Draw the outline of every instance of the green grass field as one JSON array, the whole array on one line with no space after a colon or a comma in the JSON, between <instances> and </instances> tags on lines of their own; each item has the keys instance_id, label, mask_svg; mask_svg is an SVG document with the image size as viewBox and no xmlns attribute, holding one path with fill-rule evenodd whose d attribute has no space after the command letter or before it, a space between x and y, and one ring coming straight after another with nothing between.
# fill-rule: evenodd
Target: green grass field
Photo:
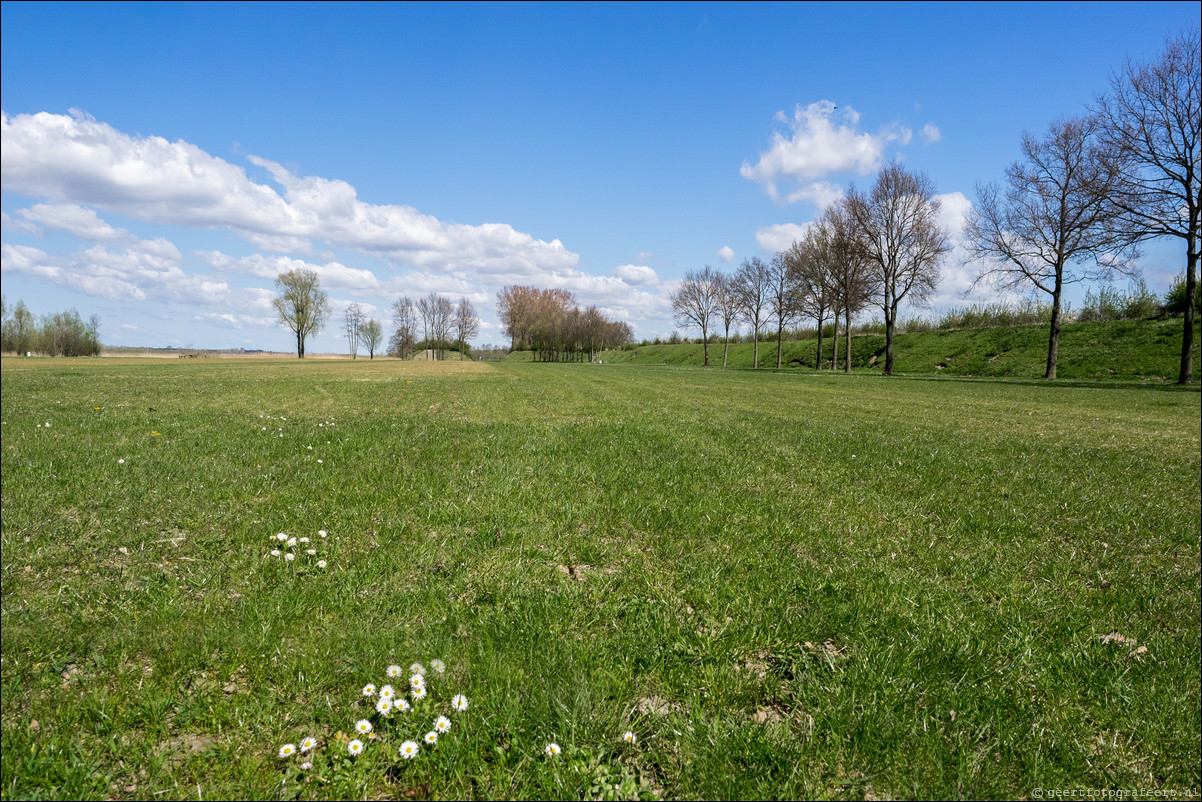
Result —
<instances>
[{"instance_id":1,"label":"green grass field","mask_svg":"<svg viewBox=\"0 0 1202 802\"><path fill-rule=\"evenodd\" d=\"M643 366L315 361L3 360L1 779L2 798L1036 798L1039 789L1140 789L1196 799L1200 782L1202 429L1198 388L735 371ZM410 663L446 660L413 711L380 716L361 689L392 681L405 692ZM444 713L452 728L410 761L397 748L428 733ZM301 758L277 754L309 736L319 745ZM450 711L452 694L466 695L468 710ZM372 722L374 739L355 732L359 720ZM277 532L311 543L279 543Z\"/></svg>"}]
</instances>

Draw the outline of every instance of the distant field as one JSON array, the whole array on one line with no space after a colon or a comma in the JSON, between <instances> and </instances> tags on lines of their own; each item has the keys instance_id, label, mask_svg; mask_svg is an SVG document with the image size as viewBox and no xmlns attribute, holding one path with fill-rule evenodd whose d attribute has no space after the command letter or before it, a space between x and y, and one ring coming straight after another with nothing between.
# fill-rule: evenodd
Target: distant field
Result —
<instances>
[{"instance_id":1,"label":"distant field","mask_svg":"<svg viewBox=\"0 0 1202 802\"><path fill-rule=\"evenodd\" d=\"M2 798L1028 798L1047 788L1142 789L1181 799L1201 786L1202 396L1194 386L823 375L638 366L267 360L3 359L0 656L0 794ZM374 714L366 683L406 690L410 663L426 665L429 693L410 713ZM443 713L452 727L411 761L397 754L403 740L419 741ZM303 758L277 755L310 735L320 744ZM311 540L290 547L272 539L278 532ZM374 740L354 731L359 720L372 722ZM449 710L456 693L467 696L467 711Z\"/></svg>"},{"instance_id":2,"label":"distant field","mask_svg":"<svg viewBox=\"0 0 1202 802\"><path fill-rule=\"evenodd\" d=\"M1175 382L1178 378L1183 324L1179 318L1154 320L1075 323L1063 326L1059 346L1058 377L1062 379L1104 379ZM1042 378L1046 367L1049 332L1047 325L907 333L895 338L895 373L1022 378ZM641 345L635 349L605 353L606 361L641 364L702 365L702 345ZM885 336L872 334L852 337L852 369L880 373L884 358L873 359L884 347ZM784 342L782 360L784 367L813 367L817 349L816 339ZM753 343L731 344L727 365L733 368L751 368L753 361ZM776 368L776 342L760 342L760 367ZM722 365L722 342L709 345L710 365ZM834 347L829 337L824 339L824 358L828 366ZM839 339L839 369L844 368L844 341ZM1202 357L1195 352L1195 376L1202 372ZM1202 328L1195 335L1195 349L1202 340Z\"/></svg>"}]
</instances>

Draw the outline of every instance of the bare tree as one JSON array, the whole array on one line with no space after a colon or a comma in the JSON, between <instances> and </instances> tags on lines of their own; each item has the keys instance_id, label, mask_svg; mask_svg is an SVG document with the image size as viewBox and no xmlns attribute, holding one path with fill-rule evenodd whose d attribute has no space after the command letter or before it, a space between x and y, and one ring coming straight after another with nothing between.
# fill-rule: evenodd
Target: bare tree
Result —
<instances>
[{"instance_id":1,"label":"bare tree","mask_svg":"<svg viewBox=\"0 0 1202 802\"><path fill-rule=\"evenodd\" d=\"M708 333L711 322L717 312L718 298L717 273L707 264L701 271L688 271L678 288L671 293L669 298L677 323L682 326L699 328L702 332L703 348L703 364L708 367Z\"/></svg>"},{"instance_id":2,"label":"bare tree","mask_svg":"<svg viewBox=\"0 0 1202 802\"><path fill-rule=\"evenodd\" d=\"M346 308L344 314L344 332L352 359L357 359L357 353L360 340L362 326L365 320L365 316L359 304L352 302Z\"/></svg>"},{"instance_id":3,"label":"bare tree","mask_svg":"<svg viewBox=\"0 0 1202 802\"><path fill-rule=\"evenodd\" d=\"M787 325L795 319L798 311L797 298L797 287L786 252L778 252L768 261L768 302L769 310L776 319L777 325L777 370L782 367L783 332Z\"/></svg>"},{"instance_id":4,"label":"bare tree","mask_svg":"<svg viewBox=\"0 0 1202 802\"><path fill-rule=\"evenodd\" d=\"M824 228L828 238L832 268L830 277L835 306L843 311L844 318L845 348L845 373L850 373L852 352L851 343L851 319L868 305L877 288L872 265L856 237L845 198L826 208L819 222ZM832 369L836 367L837 360L833 358Z\"/></svg>"},{"instance_id":5,"label":"bare tree","mask_svg":"<svg viewBox=\"0 0 1202 802\"><path fill-rule=\"evenodd\" d=\"M471 302L462 297L455 311L454 320L461 362L464 358L464 353L468 339L474 337L479 333L480 321Z\"/></svg>"},{"instance_id":6,"label":"bare tree","mask_svg":"<svg viewBox=\"0 0 1202 802\"><path fill-rule=\"evenodd\" d=\"M377 350L383 339L383 328L380 322L374 319L370 319L360 325L359 339L369 352L369 359L374 359L374 352Z\"/></svg>"},{"instance_id":7,"label":"bare tree","mask_svg":"<svg viewBox=\"0 0 1202 802\"><path fill-rule=\"evenodd\" d=\"M329 317L330 309L327 294L320 289L317 272L301 268L280 274L275 282L279 295L272 301L280 322L289 327L296 334L298 358L304 359L306 338L320 330Z\"/></svg>"},{"instance_id":8,"label":"bare tree","mask_svg":"<svg viewBox=\"0 0 1202 802\"><path fill-rule=\"evenodd\" d=\"M939 266L943 256L949 249L947 234L940 228L937 219L941 207L932 183L925 173L913 173L896 163L883 168L868 195L853 188L847 194L847 207L856 235L876 274L879 300L885 318L886 334L886 356L884 375L893 375L893 342L900 304L908 298L914 302L921 302L933 294L939 280Z\"/></svg>"},{"instance_id":9,"label":"bare tree","mask_svg":"<svg viewBox=\"0 0 1202 802\"><path fill-rule=\"evenodd\" d=\"M723 367L727 367L730 329L732 325L736 325L740 317L741 304L737 286L733 278L716 271L716 286L718 294L717 303L717 313L724 326L724 334Z\"/></svg>"},{"instance_id":10,"label":"bare tree","mask_svg":"<svg viewBox=\"0 0 1202 802\"><path fill-rule=\"evenodd\" d=\"M759 257L753 257L742 263L734 279L743 318L752 326L753 340L753 368L758 369L758 354L759 332L767 321L765 312L768 301L769 278L768 267Z\"/></svg>"},{"instance_id":11,"label":"bare tree","mask_svg":"<svg viewBox=\"0 0 1202 802\"><path fill-rule=\"evenodd\" d=\"M389 350L401 359L412 357L417 340L417 321L415 304L411 298L405 296L395 301L392 307L392 312L394 332L390 344Z\"/></svg>"},{"instance_id":12,"label":"bare tree","mask_svg":"<svg viewBox=\"0 0 1202 802\"><path fill-rule=\"evenodd\" d=\"M827 314L833 311L835 296L833 284L834 260L831 245L831 232L819 221L808 227L801 240L795 242L784 254L795 288L795 301L798 312L815 320L817 325L817 354L815 360L816 369L822 369L823 339L823 329Z\"/></svg>"},{"instance_id":13,"label":"bare tree","mask_svg":"<svg viewBox=\"0 0 1202 802\"><path fill-rule=\"evenodd\" d=\"M1041 140L1025 133L1022 144L1023 160L1008 167L1004 190L993 184L978 186L978 201L965 229L973 254L990 262L978 280L991 280L1004 287L1028 290L1033 287L1051 296L1050 336L1045 378L1056 378L1062 293L1066 284L1107 278L1115 271L1127 272L1128 257L1134 252L1128 236L1116 225L1118 209L1111 200L1121 174L1113 153L1104 151L1097 138L1099 124L1094 117L1055 121Z\"/></svg>"},{"instance_id":14,"label":"bare tree","mask_svg":"<svg viewBox=\"0 0 1202 802\"><path fill-rule=\"evenodd\" d=\"M1124 163L1124 178L1112 198L1122 211L1121 222L1140 240L1174 236L1185 240L1186 256L1184 325L1178 384L1189 384L1193 376L1193 342L1202 198L1202 74L1199 30L1184 32L1168 43L1158 63L1137 65L1129 61L1120 73L1111 76L1111 92L1098 100L1098 113L1102 121L1101 140L1120 154Z\"/></svg>"}]
</instances>

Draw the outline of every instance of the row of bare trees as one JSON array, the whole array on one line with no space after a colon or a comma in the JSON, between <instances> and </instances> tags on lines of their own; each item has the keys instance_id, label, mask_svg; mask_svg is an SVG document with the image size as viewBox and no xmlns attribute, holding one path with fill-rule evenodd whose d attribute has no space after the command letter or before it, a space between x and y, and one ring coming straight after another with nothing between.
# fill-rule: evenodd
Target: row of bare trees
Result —
<instances>
[{"instance_id":1,"label":"row of bare trees","mask_svg":"<svg viewBox=\"0 0 1202 802\"><path fill-rule=\"evenodd\" d=\"M505 333L510 336L512 350L533 350L536 361L591 361L596 353L604 349L617 348L633 340L633 332L626 322L610 319L595 306L580 308L573 293L563 289L540 289L532 286L510 285L501 289L497 296L497 313Z\"/></svg>"},{"instance_id":2,"label":"row of bare trees","mask_svg":"<svg viewBox=\"0 0 1202 802\"><path fill-rule=\"evenodd\" d=\"M472 303L465 297L456 304L443 295L432 292L416 301L408 296L400 297L392 306L393 325L394 330L388 346L389 353L402 358L412 357L418 349L427 351L432 359L445 359L447 351L453 346L463 360L470 347L468 340L479 334L480 320Z\"/></svg>"},{"instance_id":3,"label":"row of bare trees","mask_svg":"<svg viewBox=\"0 0 1202 802\"><path fill-rule=\"evenodd\" d=\"M721 322L725 330L723 362L726 366L730 327L745 323L751 327L754 343L753 365L758 368L760 331L771 324L777 332L777 369L781 367L784 331L801 316L814 319L819 333L817 367L822 368L822 328L829 319L836 323L836 346L831 368L838 366L837 329L842 316L846 338L846 370L850 371L850 320L871 302L883 309L886 327L885 374L893 371L893 340L900 304L906 300L922 301L936 289L942 256L949 250L948 237L938 223L940 204L931 181L922 173L911 172L896 163L884 168L868 193L853 188L824 212L791 247L765 260L755 257L745 261L732 277L710 268L689 272L669 298L678 324L702 330L704 364L708 365L709 328Z\"/></svg>"},{"instance_id":4,"label":"row of bare trees","mask_svg":"<svg viewBox=\"0 0 1202 802\"><path fill-rule=\"evenodd\" d=\"M1197 29L1169 41L1159 61L1151 64L1129 63L1112 77L1110 91L1098 97L1092 114L1053 122L1043 138L1025 134L1021 145L1022 159L1007 168L1003 185L980 185L967 233L973 252L990 264L982 276L1006 287L1049 294L1052 308L1046 378L1055 378L1061 317L1061 297L1066 285L1108 278L1113 273L1133 274L1140 242L1171 236L1183 240L1186 247L1184 323L1178 382L1185 385L1192 381L1200 214L1202 207L1202 59Z\"/></svg>"}]
</instances>

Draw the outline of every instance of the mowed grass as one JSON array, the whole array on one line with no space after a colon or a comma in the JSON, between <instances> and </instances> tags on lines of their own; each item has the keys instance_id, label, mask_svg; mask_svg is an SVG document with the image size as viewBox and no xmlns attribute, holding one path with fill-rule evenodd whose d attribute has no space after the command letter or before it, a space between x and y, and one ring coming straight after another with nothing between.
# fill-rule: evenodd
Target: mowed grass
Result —
<instances>
[{"instance_id":1,"label":"mowed grass","mask_svg":"<svg viewBox=\"0 0 1202 802\"><path fill-rule=\"evenodd\" d=\"M786 374L627 366L523 364L5 359L2 366L2 796L6 798L878 798L1033 797L1039 788L1129 788L1195 795L1200 784L1200 393L1194 388ZM430 680L437 705L462 692L471 702L436 746L405 762L396 746L429 730L436 706L383 722L362 757L343 758L356 721L373 713L360 688L383 683L385 666L444 658L448 674ZM311 537L329 567L268 557L276 532ZM307 771L276 753L310 734L321 742ZM557 759L542 754L549 741L565 750Z\"/></svg>"}]
</instances>

